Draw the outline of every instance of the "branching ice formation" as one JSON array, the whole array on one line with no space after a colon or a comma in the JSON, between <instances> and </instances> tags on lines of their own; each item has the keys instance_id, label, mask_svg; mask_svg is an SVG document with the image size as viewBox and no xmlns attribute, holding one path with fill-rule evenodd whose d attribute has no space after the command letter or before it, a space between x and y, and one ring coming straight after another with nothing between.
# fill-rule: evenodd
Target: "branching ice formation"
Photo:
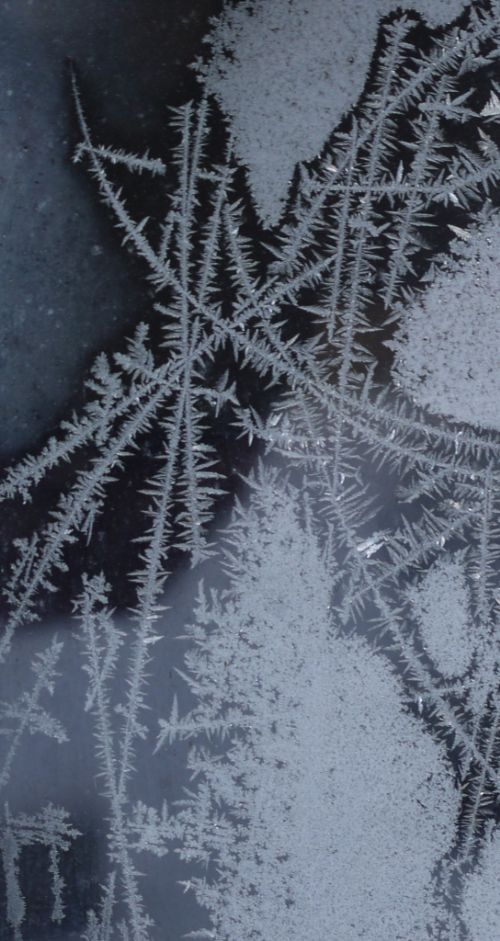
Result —
<instances>
[{"instance_id":1,"label":"branching ice formation","mask_svg":"<svg viewBox=\"0 0 500 941\"><path fill-rule=\"evenodd\" d=\"M203 874L190 880L190 888L211 913L214 938L301 939L312 930L319 938L338 935L347 939L397 937L427 939L426 922L434 917L431 872L441 852L445 851L454 832L459 800L436 744L422 734L416 718L402 714L398 687L364 642L346 641L333 632L330 599L331 578L309 526L300 523L300 501L297 492L283 488L278 476L260 473L255 482L249 509L239 508L229 534L226 560L231 584L224 593L200 594L192 630L193 646L186 658L189 682L198 703L190 717L161 722L160 744L179 736L194 739L189 765L199 786L182 801L178 816L177 851L186 862L203 864Z\"/></svg>"},{"instance_id":2,"label":"branching ice formation","mask_svg":"<svg viewBox=\"0 0 500 941\"><path fill-rule=\"evenodd\" d=\"M59 923L64 919L63 893L65 886L60 870L60 854L70 849L71 841L81 835L68 823L66 810L49 804L35 815L19 814L13 816L6 804L0 837L0 855L3 868L7 896L6 919L15 941L22 941L22 926L26 912L26 904L21 890L19 870L23 848L39 844L47 848L49 855L49 867L52 883L53 903L51 917L52 922Z\"/></svg>"},{"instance_id":3,"label":"branching ice formation","mask_svg":"<svg viewBox=\"0 0 500 941\"><path fill-rule=\"evenodd\" d=\"M386 21L369 86L315 161L301 167L279 228L256 237L238 157L241 139L220 120L207 82L201 99L172 112L178 143L170 158L130 154L94 140L75 72L71 80L80 133L74 161L86 166L128 249L138 257L157 300L149 324L141 323L123 351L98 358L87 383L87 400L40 452L9 469L0 487L1 499L31 501L38 487L67 464L68 484L31 538L17 541L4 589L5 613L0 656L7 670L17 632L39 621L45 596L61 588L75 547L98 540L108 499L140 450L143 476L136 503L145 518L130 579L134 610L118 626L111 573L86 573L75 605L88 683L85 709L94 723L100 792L107 805L108 861L99 910L88 912L86 941L156 941L162 932L149 913L136 855L145 852L160 860L172 846L187 866L185 883L212 918L214 938L304 937L312 924L317 937L426 938L474 941L475 879L488 872L488 849L500 790L498 635L499 571L499 456L495 365L499 177L498 4L475 4L456 25L433 34L411 16L396 14ZM229 567L227 593L200 592L186 676L197 706L185 716L174 699L169 719L162 717L156 751L162 757L176 739L196 741L188 762L197 784L176 813L136 800L132 786L139 743L148 740L148 674L165 625L164 592L174 552L202 568L210 554ZM63 742L66 732L40 701L53 687L62 646L56 639L36 661L34 688L1 708L7 734L0 784L6 787L23 737L36 731ZM252 495L233 517L233 559L219 554L211 525L228 486L220 430L244 447L265 452L266 471L243 484ZM159 218L134 219L122 182L128 172L135 182L147 173L159 188ZM10 856L11 926L19 932L24 910L17 894L17 856ZM349 854L356 813L362 823L356 865ZM300 879L307 846L311 883ZM369 903L360 900L360 886L370 884ZM318 819L318 806L329 808L326 826Z\"/></svg>"}]
</instances>

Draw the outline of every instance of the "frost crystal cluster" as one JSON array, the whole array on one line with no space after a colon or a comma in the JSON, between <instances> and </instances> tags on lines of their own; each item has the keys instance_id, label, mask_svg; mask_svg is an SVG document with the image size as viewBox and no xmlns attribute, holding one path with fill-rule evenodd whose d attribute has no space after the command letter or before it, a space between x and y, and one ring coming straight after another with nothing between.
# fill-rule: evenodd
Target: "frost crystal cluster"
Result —
<instances>
[{"instance_id":1,"label":"frost crystal cluster","mask_svg":"<svg viewBox=\"0 0 500 941\"><path fill-rule=\"evenodd\" d=\"M498 404L500 389L500 224L496 217L477 230L463 233L455 242L453 259L435 274L426 292L405 310L398 336L393 345L396 351L394 378L411 394L415 401L435 412L441 412L457 421L500 430L500 415Z\"/></svg>"},{"instance_id":2,"label":"frost crystal cluster","mask_svg":"<svg viewBox=\"0 0 500 941\"><path fill-rule=\"evenodd\" d=\"M208 877L191 880L198 901L210 909L216 938L303 939L313 928L316 937L426 939L426 923L433 918L431 871L451 842L460 800L437 744L422 734L416 717L402 714L399 689L381 661L363 641L346 640L336 634L329 609L331 578L323 562L314 533L299 522L300 496L264 476L258 477L248 510L237 511L228 539L230 584L226 592L199 597L192 629L193 647L186 658L191 688L198 702L191 714L179 720L176 708L169 722L161 722L160 743L183 736L196 739L188 764L199 784L194 795L183 802L178 817L179 854L184 860L208 865ZM206 748L216 737L220 749Z\"/></svg>"},{"instance_id":3,"label":"frost crystal cluster","mask_svg":"<svg viewBox=\"0 0 500 941\"><path fill-rule=\"evenodd\" d=\"M356 104L365 84L376 41L379 19L401 7L399 0L349 0L314 0L273 0L271 5L263 0L247 1L227 8L209 38L213 54L208 66L201 62L199 67L210 92L216 95L236 130L238 155L248 167L251 192L265 224L276 224L286 204L289 186L297 161L312 160L322 148L327 137L345 114ZM411 6L434 25L450 21L464 9L465 0L417 0Z\"/></svg>"},{"instance_id":4,"label":"frost crystal cluster","mask_svg":"<svg viewBox=\"0 0 500 941\"><path fill-rule=\"evenodd\" d=\"M500 8L497 1L421 3L405 14L396 3L265 3L226 5L209 36L210 57L195 64L202 85L199 98L171 111L171 151L134 153L97 140L85 104L85 78L72 69L71 82L79 136L72 173L87 169L109 217L142 268L150 309L114 354L97 356L78 407L40 449L7 469L0 484L0 500L15 507L10 553L2 584L0 743L0 855L6 939L78 937L85 941L159 941L167 936L243 941L340 938L344 941L481 941L499 936L497 819L500 794L499 568L500 564L499 313L500 209L499 88ZM48 872L42 909L31 900L27 876L31 859ZM89 856L92 873L83 901L74 861ZM58 793L59 771L72 761L75 796ZM93 857L86 805L90 801L100 846ZM35 784L28 789L26 771L44 750Z\"/></svg>"}]
</instances>

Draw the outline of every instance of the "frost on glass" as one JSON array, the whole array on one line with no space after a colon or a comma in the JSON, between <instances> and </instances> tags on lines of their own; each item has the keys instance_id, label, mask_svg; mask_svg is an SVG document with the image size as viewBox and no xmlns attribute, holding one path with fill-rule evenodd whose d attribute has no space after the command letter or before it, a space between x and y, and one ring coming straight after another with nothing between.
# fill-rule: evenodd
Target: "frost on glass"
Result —
<instances>
[{"instance_id":1,"label":"frost on glass","mask_svg":"<svg viewBox=\"0 0 500 941\"><path fill-rule=\"evenodd\" d=\"M327 137L340 120L356 103L364 87L373 55L379 18L401 7L399 0L317 0L313 3L302 0L247 1L229 6L209 37L213 55L208 67L202 63L199 67L209 90L216 95L223 108L231 117L239 158L248 166L250 187L262 220L269 225L276 225L284 208L296 163L313 159L322 148ZM410 6L434 25L449 22L463 10L466 0L416 0Z\"/></svg>"},{"instance_id":2,"label":"frost on glass","mask_svg":"<svg viewBox=\"0 0 500 941\"><path fill-rule=\"evenodd\" d=\"M47 864L51 878L52 904L51 921L57 924L63 922L65 913L64 898L65 883L61 873L61 855L69 849L72 840L81 835L68 822L68 815L64 809L49 804L36 814L30 815L23 813L13 816L6 803L0 839L0 857L3 869L6 897L6 922L15 940L22 939L22 927L26 912L26 904L20 879L20 868L24 849L39 843L47 850ZM26 890L29 896L29 884ZM28 872L28 880L32 875Z\"/></svg>"},{"instance_id":3,"label":"frost on glass","mask_svg":"<svg viewBox=\"0 0 500 941\"><path fill-rule=\"evenodd\" d=\"M491 830L488 834L488 840L481 855L480 863L477 869L470 877L465 890L464 907L465 921L475 941L487 941L496 935L500 921L500 901L498 895L498 876L500 864L500 847L497 834L492 836Z\"/></svg>"},{"instance_id":4,"label":"frost on glass","mask_svg":"<svg viewBox=\"0 0 500 941\"><path fill-rule=\"evenodd\" d=\"M171 833L165 801L160 809L147 805L141 800L134 801L130 793L131 780L136 772L136 742L147 734L147 727L141 722L146 707L143 690L146 671L150 660L149 648L159 637L150 630L139 632L132 650L125 681L120 685L118 702L113 696L113 680L118 667L124 635L117 627L108 599L109 587L101 575L83 579L83 592L74 605L81 624L81 638L84 649L83 669L89 678L84 710L93 716L96 761L101 784L100 791L107 804L107 854L112 867L108 888L103 900L102 920L106 917L106 911L114 907L118 889L124 902L126 918L121 925L128 926L131 938L146 939L153 924L145 906L138 865L137 855L146 852L162 858L167 852L166 840ZM94 910L89 913L89 938L98 937L102 927Z\"/></svg>"},{"instance_id":5,"label":"frost on glass","mask_svg":"<svg viewBox=\"0 0 500 941\"><path fill-rule=\"evenodd\" d=\"M169 720L160 720L160 745L184 736L195 741L188 762L197 785L181 805L177 818L177 851L187 863L200 863L207 872L187 882L201 904L210 910L214 938L302 939L312 931L316 937L427 939L426 924L435 918L432 873L453 836L460 800L437 744L424 734L417 719L403 712L399 688L382 661L365 642L339 637L330 605L331 578L319 550L296 490L283 488L275 478L258 475L249 508L239 509L230 529L225 564L230 573L228 589L220 593L201 588L191 632L194 644L186 658L187 680L198 704L190 714L180 717L175 703Z\"/></svg>"},{"instance_id":6,"label":"frost on glass","mask_svg":"<svg viewBox=\"0 0 500 941\"><path fill-rule=\"evenodd\" d=\"M414 616L419 625L423 643L437 668L446 676L465 674L471 664L477 640L471 628L470 599L466 579L466 572L463 562L443 556L424 576L419 584L411 589L409 594Z\"/></svg>"},{"instance_id":7,"label":"frost on glass","mask_svg":"<svg viewBox=\"0 0 500 941\"><path fill-rule=\"evenodd\" d=\"M389 4L344 6L312 4L299 48L309 50L310 85L296 47L305 8L293 3L282 31L283 5L226 7L210 34L208 58L197 62L201 94L169 113L171 150L156 154L139 145L132 153L96 138L79 68L71 68L70 82L79 137L71 172L88 172L105 211L144 274L145 306L135 332L112 353L99 355L85 383L84 399L36 455L26 455L5 472L0 498L15 505L20 525L3 578L2 675L0 788L5 806L1 839L8 937L19 941L30 917L23 872L27 840L37 833L56 873L42 930L66 927L68 858L90 826L81 807L61 812L55 773L36 808L22 806L19 786L34 749L44 747L44 769L56 766L63 749L79 757L96 801L100 847L97 896L87 902L78 931L84 941L158 941L176 930L181 908L194 937L227 939L300 937L464 941L499 933L493 883L500 758L498 638L500 542L496 395L500 24L497 3L419 4L418 15ZM281 70L268 95L285 166L278 173L264 109L251 144L269 155L270 173L257 185L257 166L244 141L244 109L251 111L264 70L243 78L265 20L268 76L291 55L292 114L278 109L284 90ZM336 80L324 126L312 92L333 29ZM225 45L234 50L233 73L242 105L224 103ZM57 636L44 619L62 597L73 603ZM185 748L179 801L167 805L164 791ZM190 565L189 598L180 599L175 579ZM127 542L127 571L121 572L113 548ZM139 212L144 178L147 182L149 215Z\"/></svg>"},{"instance_id":8,"label":"frost on glass","mask_svg":"<svg viewBox=\"0 0 500 941\"><path fill-rule=\"evenodd\" d=\"M496 216L478 228L459 230L459 236L454 242L452 260L445 259L429 280L429 288L404 313L400 332L394 344L396 352L394 375L396 381L405 387L415 400L435 412L441 412L458 421L500 430L500 412L498 406L500 387L500 327L499 304L500 276L500 224ZM496 111L500 115L500 100ZM485 147L489 138L485 135Z\"/></svg>"}]
</instances>

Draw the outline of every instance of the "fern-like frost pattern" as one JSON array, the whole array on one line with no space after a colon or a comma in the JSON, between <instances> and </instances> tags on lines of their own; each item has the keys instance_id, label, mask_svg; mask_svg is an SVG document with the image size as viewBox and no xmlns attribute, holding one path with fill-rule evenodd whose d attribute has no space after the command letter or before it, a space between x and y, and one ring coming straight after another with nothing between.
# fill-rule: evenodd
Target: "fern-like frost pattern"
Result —
<instances>
[{"instance_id":1,"label":"fern-like frost pattern","mask_svg":"<svg viewBox=\"0 0 500 941\"><path fill-rule=\"evenodd\" d=\"M452 840L460 800L436 744L423 734L415 717L403 715L397 686L378 657L361 641L353 643L338 636L330 603L330 579L313 533L299 523L299 495L260 475L248 509L237 512L229 537L230 586L224 593L201 594L192 631L193 649L186 657L187 675L198 704L189 716L161 722L160 742L187 736L195 742L188 763L198 784L194 793L181 802L177 851L185 861L202 863L208 874L189 881L199 902L210 909L215 939L301 939L313 929L318 938L337 934L347 939L427 938L426 922L433 917L431 870Z\"/></svg>"},{"instance_id":2,"label":"fern-like frost pattern","mask_svg":"<svg viewBox=\"0 0 500 941\"><path fill-rule=\"evenodd\" d=\"M4 578L0 662L7 683L17 650L32 646L31 669L0 705L0 788L4 802L0 833L7 940L20 941L31 923L24 868L29 852L46 853L51 881L44 932L67 928L69 858L87 836L79 808L60 807L56 779L39 808L23 807L15 785L31 745L46 748L47 764L75 746L71 710L84 718L89 779L102 820L98 884L76 929L83 941L156 941L173 929L170 898L191 900L190 937L227 941L315 938L376 941L480 941L499 935L497 890L500 739L498 627L500 584L498 353L499 346L500 8L497 1L418 3L416 14L392 2L342 5L255 2L226 7L208 35L209 54L196 60L200 97L170 111L172 153L128 152L96 137L85 104L85 77L72 65L70 79L78 131L74 173L85 168L127 251L139 259L152 308L114 354L99 355L86 381L84 401L38 451L8 468L0 484L0 500L24 505L50 502L31 532L14 539ZM122 504L136 521L124 573L115 570L111 530L120 532ZM71 600L57 634L41 630L52 599L70 588ZM187 786L167 805L164 785L181 753ZM188 614L177 603L174 567L185 565L192 587ZM155 218L135 216L144 178L157 194ZM60 713L60 692L75 659L80 665L71 704ZM312 63L283 72L298 43L312 45ZM325 73L333 28L336 75Z\"/></svg>"}]
</instances>

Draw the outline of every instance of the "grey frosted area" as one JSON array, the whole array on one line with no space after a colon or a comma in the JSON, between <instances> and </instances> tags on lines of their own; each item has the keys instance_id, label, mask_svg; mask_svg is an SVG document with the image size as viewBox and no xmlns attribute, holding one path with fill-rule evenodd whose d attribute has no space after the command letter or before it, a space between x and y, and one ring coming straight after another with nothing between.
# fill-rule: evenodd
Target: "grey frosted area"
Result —
<instances>
[{"instance_id":1,"label":"grey frosted area","mask_svg":"<svg viewBox=\"0 0 500 941\"><path fill-rule=\"evenodd\" d=\"M500 6L497 0L420 3L408 10L394 2L110 0L109 4L18 1L2 5L11 41L0 38L6 183L1 198L5 308L3 358L4 450L20 449L0 479L0 941L496 941L500 934L498 826L500 822L500 423L499 414ZM40 146L18 150L25 127ZM38 78L29 63L38 59L40 107L31 109ZM36 423L27 421L38 394Z\"/></svg>"},{"instance_id":2,"label":"grey frosted area","mask_svg":"<svg viewBox=\"0 0 500 941\"><path fill-rule=\"evenodd\" d=\"M123 266L115 237L71 162L75 141L68 63L72 58L98 83L102 104L102 127L111 119L127 142L132 134L151 133L157 103L176 88L179 73L168 65L188 61L204 27L205 3L199 3L194 11L161 11L154 2L144 0L141 16L135 0L77 3L54 0L42 3L19 0L0 3L0 136L1 140L0 197L1 252L0 262L0 459L7 459L38 442L81 395L81 377L98 351L110 341L114 344L126 325L134 323L145 299L129 266ZM150 49L151 72L144 67L143 49ZM169 17L178 14L177 28L173 36ZM134 80L129 82L128 73L134 69Z\"/></svg>"},{"instance_id":3,"label":"grey frosted area","mask_svg":"<svg viewBox=\"0 0 500 941\"><path fill-rule=\"evenodd\" d=\"M1 207L2 248L0 264L1 302L0 339L0 453L7 456L28 446L55 420L66 400L76 393L74 375L81 371L88 357L120 324L123 313L120 284L127 281L96 227L94 214L69 163L70 147L69 104L64 74L64 56L69 54L72 33L78 32L78 10L66 20L66 43L49 4L44 20L22 1L13 5L2 4L0 50L0 123L2 144L1 177L2 188ZM83 343L74 340L80 334Z\"/></svg>"},{"instance_id":4,"label":"grey frosted area","mask_svg":"<svg viewBox=\"0 0 500 941\"><path fill-rule=\"evenodd\" d=\"M355 104L364 87L374 50L380 18L404 6L397 0L352 0L348 4L341 0L274 0L230 4L210 36L212 55L209 65L200 69L203 79L230 118L239 157L248 168L250 187L259 215L266 226L276 225L284 209L296 164L314 158L340 120ZM449 22L461 13L465 6L464 0L421 0L406 8L420 14L434 26Z\"/></svg>"},{"instance_id":5,"label":"grey frosted area","mask_svg":"<svg viewBox=\"0 0 500 941\"><path fill-rule=\"evenodd\" d=\"M160 744L183 737L196 741L188 760L194 779L202 781L178 815L175 832L185 861L214 859L219 875L215 885L195 878L190 883L201 905L210 909L214 938L302 939L310 933L319 938L340 935L343 939L428 938L426 924L435 917L430 876L453 836L459 801L437 745L421 733L417 719L403 713L397 684L365 643L342 640L333 633L329 578L314 534L300 522L301 495L260 472L249 507L238 511L228 533L230 584L226 594L201 593L191 631L195 648L185 656L189 685L197 704L191 713L180 717L176 702L169 721L161 721ZM212 739L217 733L229 743L219 755L213 753Z\"/></svg>"},{"instance_id":6,"label":"grey frosted area","mask_svg":"<svg viewBox=\"0 0 500 941\"><path fill-rule=\"evenodd\" d=\"M443 557L429 572L425 573L420 583L410 590L409 596L414 616L419 624L423 642L433 661L445 677L464 674L469 668L478 642L470 628L470 608L471 602L463 563L455 559Z\"/></svg>"},{"instance_id":7,"label":"grey frosted area","mask_svg":"<svg viewBox=\"0 0 500 941\"><path fill-rule=\"evenodd\" d=\"M117 844L107 845L111 828L118 834L115 803L111 798L112 781L106 761L110 749L117 750L123 732L119 710L126 694L123 678L134 655L133 637L123 617L116 614L113 627L119 642L112 657L105 645L104 616L98 625L81 622L79 607L70 618L46 619L37 631L18 637L8 676L4 671L0 701L0 728L13 730L0 754L0 795L3 803L0 819L0 937L9 941L17 936L28 941L77 941L105 937L106 903L112 901L113 920L118 923L124 919L118 913L122 892ZM204 923L197 905L184 895L178 881L186 876L173 851L165 819L190 782L186 768L187 754L182 744L170 750L167 765L162 754L153 755L154 733L149 742L134 742L134 772L128 778L122 803L130 846L129 863L140 871L139 889L163 937L175 940ZM181 668L184 645L178 638L184 627L178 605L183 597L186 605L198 589L195 579L181 576L171 581L178 613L164 625L161 648L149 668L155 714L162 715L169 707L174 690L184 705L189 705L174 668ZM104 668L96 689L95 657ZM102 741L103 716L108 718L108 742ZM51 872L53 849L58 870Z\"/></svg>"},{"instance_id":8,"label":"grey frosted area","mask_svg":"<svg viewBox=\"0 0 500 941\"><path fill-rule=\"evenodd\" d=\"M500 907L498 895L498 875L500 863L500 856L498 835L490 832L488 836L488 841L481 856L478 870L470 877L465 892L464 906L466 923L473 934L475 941L488 941L497 933L500 920Z\"/></svg>"},{"instance_id":9,"label":"grey frosted area","mask_svg":"<svg viewBox=\"0 0 500 941\"><path fill-rule=\"evenodd\" d=\"M464 232L454 242L454 258L445 260L437 270L425 293L403 312L400 329L393 344L396 354L393 372L396 383L402 385L419 404L426 406L434 412L441 412L455 420L500 430L499 407L500 382L499 361L500 338L499 296L500 282L500 224L496 215L479 228Z\"/></svg>"}]
</instances>

